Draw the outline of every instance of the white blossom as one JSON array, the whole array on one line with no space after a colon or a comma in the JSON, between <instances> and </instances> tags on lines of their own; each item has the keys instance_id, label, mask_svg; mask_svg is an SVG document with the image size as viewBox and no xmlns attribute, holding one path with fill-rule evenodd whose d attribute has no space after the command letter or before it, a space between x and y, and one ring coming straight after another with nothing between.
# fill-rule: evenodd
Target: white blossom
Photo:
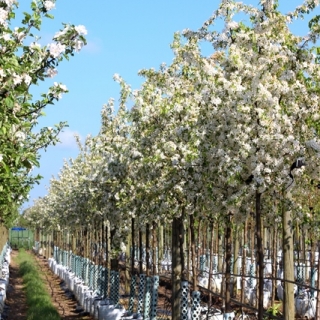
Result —
<instances>
[{"instance_id":1,"label":"white blossom","mask_svg":"<svg viewBox=\"0 0 320 320\"><path fill-rule=\"evenodd\" d=\"M84 45L83 41L80 40L76 40L74 44L75 51L78 52L82 49Z\"/></svg>"},{"instance_id":2,"label":"white blossom","mask_svg":"<svg viewBox=\"0 0 320 320\"><path fill-rule=\"evenodd\" d=\"M47 75L51 78L55 77L56 76L58 72L57 69L53 68L48 68L47 71Z\"/></svg>"},{"instance_id":3,"label":"white blossom","mask_svg":"<svg viewBox=\"0 0 320 320\"><path fill-rule=\"evenodd\" d=\"M43 3L46 10L47 11L49 11L55 8L55 3L53 1L47 0L45 1L43 2L45 3Z\"/></svg>"},{"instance_id":4,"label":"white blossom","mask_svg":"<svg viewBox=\"0 0 320 320\"><path fill-rule=\"evenodd\" d=\"M83 25L77 25L79 26L75 26L75 30L77 31L79 35L87 35L87 31L85 26Z\"/></svg>"},{"instance_id":5,"label":"white blossom","mask_svg":"<svg viewBox=\"0 0 320 320\"><path fill-rule=\"evenodd\" d=\"M8 17L8 11L4 10L6 9L0 8L0 24L2 25L6 25L7 23L6 21Z\"/></svg>"},{"instance_id":6,"label":"white blossom","mask_svg":"<svg viewBox=\"0 0 320 320\"><path fill-rule=\"evenodd\" d=\"M18 85L19 84L23 81L23 77L17 74L13 74L13 81L14 85Z\"/></svg>"},{"instance_id":7,"label":"white blossom","mask_svg":"<svg viewBox=\"0 0 320 320\"><path fill-rule=\"evenodd\" d=\"M66 46L60 43L52 43L48 45L48 47L50 54L53 58L57 58L59 57L61 53L65 52L66 48Z\"/></svg>"},{"instance_id":8,"label":"white blossom","mask_svg":"<svg viewBox=\"0 0 320 320\"><path fill-rule=\"evenodd\" d=\"M28 85L30 85L30 84L32 80L31 76L27 75L29 74L24 74L23 77L24 82Z\"/></svg>"}]
</instances>

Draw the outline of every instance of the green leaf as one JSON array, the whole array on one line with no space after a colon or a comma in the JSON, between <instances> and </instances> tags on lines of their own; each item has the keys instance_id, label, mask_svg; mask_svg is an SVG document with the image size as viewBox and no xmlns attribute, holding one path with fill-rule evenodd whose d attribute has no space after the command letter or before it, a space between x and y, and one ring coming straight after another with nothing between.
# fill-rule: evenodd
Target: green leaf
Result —
<instances>
[{"instance_id":1,"label":"green leaf","mask_svg":"<svg viewBox=\"0 0 320 320\"><path fill-rule=\"evenodd\" d=\"M25 167L29 169L33 168L32 167L32 165L27 159L22 162Z\"/></svg>"},{"instance_id":2,"label":"green leaf","mask_svg":"<svg viewBox=\"0 0 320 320\"><path fill-rule=\"evenodd\" d=\"M20 156L17 156L15 160L15 165L18 166L21 158Z\"/></svg>"},{"instance_id":3,"label":"green leaf","mask_svg":"<svg viewBox=\"0 0 320 320\"><path fill-rule=\"evenodd\" d=\"M10 170L9 166L4 163L2 164L8 176L10 174Z\"/></svg>"},{"instance_id":4,"label":"green leaf","mask_svg":"<svg viewBox=\"0 0 320 320\"><path fill-rule=\"evenodd\" d=\"M13 108L14 104L14 101L10 96L5 98L5 103L8 108Z\"/></svg>"}]
</instances>

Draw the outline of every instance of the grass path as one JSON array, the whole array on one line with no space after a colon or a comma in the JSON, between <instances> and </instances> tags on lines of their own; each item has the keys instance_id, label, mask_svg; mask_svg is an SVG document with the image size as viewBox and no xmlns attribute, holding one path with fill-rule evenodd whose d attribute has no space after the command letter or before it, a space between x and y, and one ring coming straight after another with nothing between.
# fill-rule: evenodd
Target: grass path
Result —
<instances>
[{"instance_id":1,"label":"grass path","mask_svg":"<svg viewBox=\"0 0 320 320\"><path fill-rule=\"evenodd\" d=\"M44 284L43 274L39 268L36 261L34 257L25 251L26 250L21 249L16 259L19 266L19 273L23 280L24 288L26 295L26 300L28 308L27 315L27 320L59 320L61 319L58 312L52 303L51 298Z\"/></svg>"}]
</instances>

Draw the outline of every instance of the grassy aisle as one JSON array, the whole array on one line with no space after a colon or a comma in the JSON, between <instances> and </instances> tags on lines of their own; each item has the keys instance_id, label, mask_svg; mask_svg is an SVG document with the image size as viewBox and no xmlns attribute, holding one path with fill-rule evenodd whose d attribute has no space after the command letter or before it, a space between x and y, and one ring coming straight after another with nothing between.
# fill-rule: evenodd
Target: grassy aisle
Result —
<instances>
[{"instance_id":1,"label":"grassy aisle","mask_svg":"<svg viewBox=\"0 0 320 320\"><path fill-rule=\"evenodd\" d=\"M43 282L42 272L39 269L35 260L33 256L28 253L23 249L20 249L19 253L17 257L17 262L19 265L19 273L23 279L24 287L26 294L27 306L28 304L27 320L59 320L61 319L58 312L51 302L51 298L47 291Z\"/></svg>"}]
</instances>

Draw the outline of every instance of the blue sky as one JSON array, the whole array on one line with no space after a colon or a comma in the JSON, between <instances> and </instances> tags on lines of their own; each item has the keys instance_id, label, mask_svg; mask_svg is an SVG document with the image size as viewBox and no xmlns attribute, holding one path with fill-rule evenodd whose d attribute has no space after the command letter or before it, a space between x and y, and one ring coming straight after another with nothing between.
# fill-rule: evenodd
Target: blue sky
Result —
<instances>
[{"instance_id":1,"label":"blue sky","mask_svg":"<svg viewBox=\"0 0 320 320\"><path fill-rule=\"evenodd\" d=\"M33 173L40 173L44 178L31 190L29 201L23 205L23 209L31 205L34 199L46 195L50 178L58 174L63 164L64 159L75 158L78 152L74 137L75 132L83 138L89 134L96 135L100 128L100 113L102 106L111 97L118 99L119 93L119 87L113 80L113 74L118 73L134 88L139 88L143 80L136 74L140 69L153 67L158 68L162 62L171 63L173 56L170 46L173 38L173 33L188 28L197 30L219 5L220 0L70 0L57 0L56 7L52 12L55 20L45 20L40 35L42 44L48 44L53 35L61 28L63 22L77 25L81 24L86 26L88 33L87 38L88 44L81 52L70 59L61 63L58 69L59 74L34 90L35 97L41 92L47 92L49 84L55 81L64 83L69 88L69 93L53 106L49 106L45 111L47 115L40 120L40 126L51 126L61 121L67 121L69 126L61 136L62 143L56 146L48 148L46 152L41 152L40 168L35 169ZM286 12L293 10L303 0L279 0L281 10ZM291 27L295 33L303 34L308 31L300 23ZM20 0L22 4L19 10L28 11L28 6L31 0ZM243 0L244 3L258 5L258 0ZM320 14L319 7L314 13Z\"/></svg>"}]
</instances>

